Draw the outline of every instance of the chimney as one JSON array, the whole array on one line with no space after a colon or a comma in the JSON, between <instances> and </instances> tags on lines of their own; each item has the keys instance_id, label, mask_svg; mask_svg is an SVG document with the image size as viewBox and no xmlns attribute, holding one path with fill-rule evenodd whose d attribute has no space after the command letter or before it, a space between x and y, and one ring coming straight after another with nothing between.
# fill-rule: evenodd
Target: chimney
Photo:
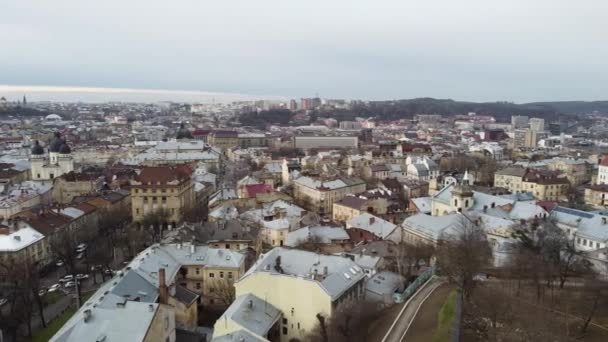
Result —
<instances>
[{"instance_id":1,"label":"chimney","mask_svg":"<svg viewBox=\"0 0 608 342\"><path fill-rule=\"evenodd\" d=\"M92 317L92 313L91 309L87 309L83 311L84 318L84 322L86 323L90 321Z\"/></svg>"},{"instance_id":2,"label":"chimney","mask_svg":"<svg viewBox=\"0 0 608 342\"><path fill-rule=\"evenodd\" d=\"M369 224L372 225L375 223L375 217L370 217L369 220Z\"/></svg>"},{"instance_id":3,"label":"chimney","mask_svg":"<svg viewBox=\"0 0 608 342\"><path fill-rule=\"evenodd\" d=\"M159 283L159 303L162 304L167 304L168 302L168 289L166 283L165 273L165 269L164 268L160 268L158 273Z\"/></svg>"},{"instance_id":4,"label":"chimney","mask_svg":"<svg viewBox=\"0 0 608 342\"><path fill-rule=\"evenodd\" d=\"M606 217L602 217L602 224L604 224L604 226L607 222L607 218Z\"/></svg>"}]
</instances>

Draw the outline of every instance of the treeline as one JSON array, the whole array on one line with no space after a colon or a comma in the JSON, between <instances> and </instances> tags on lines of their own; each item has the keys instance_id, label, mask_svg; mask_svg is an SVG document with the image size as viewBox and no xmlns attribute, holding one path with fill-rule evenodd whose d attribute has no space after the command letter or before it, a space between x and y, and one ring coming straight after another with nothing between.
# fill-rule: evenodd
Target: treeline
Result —
<instances>
[{"instance_id":1,"label":"treeline","mask_svg":"<svg viewBox=\"0 0 608 342\"><path fill-rule=\"evenodd\" d=\"M39 110L37 109L19 106L14 107L0 108L0 118L5 118L9 116L23 116L28 117L41 116L45 116L49 114L48 112Z\"/></svg>"},{"instance_id":2,"label":"treeline","mask_svg":"<svg viewBox=\"0 0 608 342\"><path fill-rule=\"evenodd\" d=\"M241 125L246 126L250 126L257 127L263 129L265 128L267 124L273 124L285 126L289 124L294 114L294 113L289 110L285 109L271 109L271 110L256 112L249 112L241 114L239 118Z\"/></svg>"}]
</instances>

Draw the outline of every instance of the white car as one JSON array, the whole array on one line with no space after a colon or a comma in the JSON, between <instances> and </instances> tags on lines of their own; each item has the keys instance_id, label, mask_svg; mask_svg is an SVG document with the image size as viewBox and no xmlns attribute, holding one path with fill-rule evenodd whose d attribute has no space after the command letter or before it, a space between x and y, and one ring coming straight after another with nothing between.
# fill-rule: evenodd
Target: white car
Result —
<instances>
[{"instance_id":1,"label":"white car","mask_svg":"<svg viewBox=\"0 0 608 342\"><path fill-rule=\"evenodd\" d=\"M56 262L56 266L59 267L63 266L64 265L63 261L60 260Z\"/></svg>"},{"instance_id":2,"label":"white car","mask_svg":"<svg viewBox=\"0 0 608 342\"><path fill-rule=\"evenodd\" d=\"M76 259L80 260L81 259L84 257L84 253L79 253L76 257Z\"/></svg>"},{"instance_id":3,"label":"white car","mask_svg":"<svg viewBox=\"0 0 608 342\"><path fill-rule=\"evenodd\" d=\"M83 243L79 244L77 247L77 249L81 249L83 250L87 248L88 247L87 244Z\"/></svg>"},{"instance_id":4,"label":"white car","mask_svg":"<svg viewBox=\"0 0 608 342\"><path fill-rule=\"evenodd\" d=\"M70 274L71 275L67 275L60 279L59 282L62 283L70 281L73 281L74 280L74 276Z\"/></svg>"},{"instance_id":5,"label":"white car","mask_svg":"<svg viewBox=\"0 0 608 342\"><path fill-rule=\"evenodd\" d=\"M65 286L63 287L68 288L74 287L76 286L76 282L74 281L69 281L63 285Z\"/></svg>"},{"instance_id":6,"label":"white car","mask_svg":"<svg viewBox=\"0 0 608 342\"><path fill-rule=\"evenodd\" d=\"M77 280L88 279L89 277L89 275L87 274L78 274L77 276L76 274L76 278Z\"/></svg>"},{"instance_id":7,"label":"white car","mask_svg":"<svg viewBox=\"0 0 608 342\"><path fill-rule=\"evenodd\" d=\"M61 288L61 285L59 284L55 284L50 287L49 287L48 291L49 293L54 292Z\"/></svg>"},{"instance_id":8,"label":"white car","mask_svg":"<svg viewBox=\"0 0 608 342\"><path fill-rule=\"evenodd\" d=\"M47 290L43 289L42 289L38 291L38 295L39 297L43 297L47 292Z\"/></svg>"},{"instance_id":9,"label":"white car","mask_svg":"<svg viewBox=\"0 0 608 342\"><path fill-rule=\"evenodd\" d=\"M7 305L8 299L4 298L0 298L0 307L5 305L6 303Z\"/></svg>"}]
</instances>

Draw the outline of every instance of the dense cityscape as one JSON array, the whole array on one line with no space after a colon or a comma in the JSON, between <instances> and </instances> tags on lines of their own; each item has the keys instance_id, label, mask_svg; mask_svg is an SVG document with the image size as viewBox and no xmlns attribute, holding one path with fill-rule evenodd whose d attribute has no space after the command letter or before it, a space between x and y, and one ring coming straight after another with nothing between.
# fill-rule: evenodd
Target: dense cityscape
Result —
<instances>
[{"instance_id":1,"label":"dense cityscape","mask_svg":"<svg viewBox=\"0 0 608 342\"><path fill-rule=\"evenodd\" d=\"M538 116L493 114L482 104L474 105L483 112L446 113L410 112L404 103L423 102L430 108L443 101L429 99L377 102L311 98L221 103L84 103L30 102L25 94L22 98L0 98L2 189L0 202L1 326L4 342L25 339L63 341L445 341L457 334L462 341L566 341L577 337L589 342L607 339L608 215L605 204L608 189L608 126L603 103L578 103L582 110L595 105L598 111L567 113L546 105ZM524 114L528 109L511 104L493 104Z\"/></svg>"}]
</instances>

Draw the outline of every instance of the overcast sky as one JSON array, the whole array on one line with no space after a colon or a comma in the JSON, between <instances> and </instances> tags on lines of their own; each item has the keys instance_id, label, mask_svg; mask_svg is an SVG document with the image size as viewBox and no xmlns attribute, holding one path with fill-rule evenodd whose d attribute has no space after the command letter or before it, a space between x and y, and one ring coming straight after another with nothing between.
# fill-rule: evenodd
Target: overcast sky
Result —
<instances>
[{"instance_id":1,"label":"overcast sky","mask_svg":"<svg viewBox=\"0 0 608 342\"><path fill-rule=\"evenodd\" d=\"M379 0L105 0L101 1L67 0L38 1L24 0L0 0L0 84L109 87L190 90L301 97L319 95L323 97L378 99L412 98L422 96L468 100L505 100L519 102L542 100L608 99L608 0L445 0L441 1Z\"/></svg>"}]
</instances>

